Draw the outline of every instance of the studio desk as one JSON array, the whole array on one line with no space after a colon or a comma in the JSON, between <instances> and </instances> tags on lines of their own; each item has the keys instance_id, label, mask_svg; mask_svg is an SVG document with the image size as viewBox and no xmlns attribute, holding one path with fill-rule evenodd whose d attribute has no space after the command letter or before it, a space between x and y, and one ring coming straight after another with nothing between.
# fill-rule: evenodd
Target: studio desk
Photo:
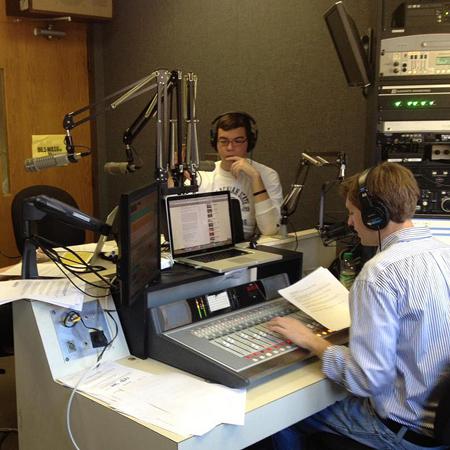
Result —
<instances>
[{"instance_id":1,"label":"studio desk","mask_svg":"<svg viewBox=\"0 0 450 450\"><path fill-rule=\"evenodd\" d=\"M240 449L260 440L326 407L345 395L342 389L325 379L320 369L319 361L311 359L306 362L298 362L261 378L247 387L245 426L219 425L202 437L181 436L151 425L139 422L116 412L94 399L77 394L72 409L72 429L81 450L125 449L160 450L171 449ZM95 363L95 355L86 354L76 358L63 353L61 342L56 335L54 317L56 308L42 303L24 300L14 303L15 352L20 450L73 449L67 434L65 416L70 390L52 380L90 367ZM145 336L149 318L148 309L183 299L240 286L258 279L285 273L293 283L302 272L302 253L273 248L267 250L283 254L283 260L228 274L218 274L177 266L163 274L161 283L151 288L140 303L120 314L121 325L118 338L105 355L106 360L117 360L124 365L153 373L165 373L179 370L146 356L149 343Z\"/></svg>"}]
</instances>

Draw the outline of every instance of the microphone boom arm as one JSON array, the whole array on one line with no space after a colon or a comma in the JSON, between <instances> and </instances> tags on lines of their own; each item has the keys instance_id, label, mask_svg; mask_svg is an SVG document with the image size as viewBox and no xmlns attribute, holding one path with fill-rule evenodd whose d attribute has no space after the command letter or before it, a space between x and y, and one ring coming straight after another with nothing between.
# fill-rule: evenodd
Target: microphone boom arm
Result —
<instances>
[{"instance_id":1,"label":"microphone boom arm","mask_svg":"<svg viewBox=\"0 0 450 450\"><path fill-rule=\"evenodd\" d=\"M198 190L196 175L199 162L198 152L197 121L195 115L195 101L197 81L197 75L189 73L183 77L182 72L178 70L169 71L165 69L160 69L126 87L121 89L99 101L85 106L64 116L63 127L66 131L65 144L70 162L76 162L74 145L71 130L103 113L116 108L122 104L148 91L156 88L156 92L123 135L127 159L127 167L121 173L132 172L139 168L134 162L132 143L149 121L156 116L156 147L155 178L163 184L163 189L175 193L184 193ZM183 152L183 142L185 138L183 131L183 124L187 122L187 163ZM173 171L173 176L175 184L175 188L167 188L168 175L169 169ZM172 118L172 104L175 96L176 119ZM185 186L186 179L190 179L190 186ZM176 165L174 162L175 146L177 157ZM170 133L175 126L177 133ZM106 105L111 99L116 99L111 103ZM185 171L189 172L189 176L185 176ZM185 115L183 119L183 106ZM184 89L182 84L184 78ZM184 100L187 104L183 105Z\"/></svg>"},{"instance_id":2,"label":"microphone boom arm","mask_svg":"<svg viewBox=\"0 0 450 450\"><path fill-rule=\"evenodd\" d=\"M22 279L31 279L38 278L36 255L36 244L33 239L31 222L40 220L49 215L53 217L57 220L76 228L90 230L108 236L111 231L111 226L100 220L88 215L77 209L65 203L45 195L39 195L27 199L24 203L23 211L24 229L24 245L21 275Z\"/></svg>"},{"instance_id":3,"label":"microphone boom arm","mask_svg":"<svg viewBox=\"0 0 450 450\"><path fill-rule=\"evenodd\" d=\"M327 166L337 166L339 170L337 181L342 181L345 171L346 158L343 152L338 153L338 157L335 163L330 162L322 156L318 155L311 156L310 154L304 152L301 153L301 157L295 180L288 193L284 198L280 208L281 215L280 228L280 232L279 233L281 237L287 237L288 234L287 229L288 217L292 215L296 210L299 202L300 197L307 180L309 169L312 166L320 167ZM323 226L323 221L324 195L321 191L320 216L321 229ZM322 185L322 190L325 189Z\"/></svg>"}]
</instances>

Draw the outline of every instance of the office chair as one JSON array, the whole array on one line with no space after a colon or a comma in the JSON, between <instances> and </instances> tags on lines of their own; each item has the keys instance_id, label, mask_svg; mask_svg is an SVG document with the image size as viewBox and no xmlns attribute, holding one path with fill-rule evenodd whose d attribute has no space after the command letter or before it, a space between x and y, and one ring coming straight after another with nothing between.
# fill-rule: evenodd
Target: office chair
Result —
<instances>
[{"instance_id":1,"label":"office chair","mask_svg":"<svg viewBox=\"0 0 450 450\"><path fill-rule=\"evenodd\" d=\"M23 208L24 201L29 198L37 195L44 194L78 208L77 203L69 193L57 187L48 185L34 185L23 189L16 194L12 203L11 209L13 228L17 249L23 255L24 243L24 231ZM37 235L48 239L62 246L81 244L85 243L85 231L76 229L69 226L50 217L46 217L39 221L33 223L34 231ZM13 337L11 304L0 306L0 355L13 355Z\"/></svg>"},{"instance_id":2,"label":"office chair","mask_svg":"<svg viewBox=\"0 0 450 450\"><path fill-rule=\"evenodd\" d=\"M433 438L442 445L446 445L450 450L450 365L443 373L436 386L433 390L429 398L430 407L436 412L434 423L434 434ZM373 448L364 445L347 437L342 436L326 432L318 432L308 437L308 450L364 450Z\"/></svg>"},{"instance_id":3,"label":"office chair","mask_svg":"<svg viewBox=\"0 0 450 450\"><path fill-rule=\"evenodd\" d=\"M61 201L71 206L78 208L77 204L73 197L67 192L55 186L43 185L34 185L23 189L16 194L13 200L11 209L13 226L16 243L19 252L22 254L24 246L24 231L23 208L24 201L28 198L38 195L46 195ZM85 241L85 231L71 227L51 217L47 216L41 220L33 223L34 231L37 235L55 242L61 246L83 244Z\"/></svg>"}]
</instances>

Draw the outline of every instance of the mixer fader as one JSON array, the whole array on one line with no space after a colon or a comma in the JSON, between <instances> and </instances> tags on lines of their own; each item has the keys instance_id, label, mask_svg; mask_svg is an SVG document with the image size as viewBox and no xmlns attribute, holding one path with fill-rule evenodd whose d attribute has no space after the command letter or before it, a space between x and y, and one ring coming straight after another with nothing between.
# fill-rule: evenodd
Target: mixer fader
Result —
<instances>
[{"instance_id":1,"label":"mixer fader","mask_svg":"<svg viewBox=\"0 0 450 450\"><path fill-rule=\"evenodd\" d=\"M151 314L153 333L150 343L150 356L179 368L232 387L244 386L268 373L312 356L305 350L299 348L291 342L268 328L267 322L278 316L289 316L299 320L319 335L334 342L343 343L346 339L346 332L334 332L324 327L309 316L282 298L267 299L263 284L259 280L247 284L231 288L225 291L197 297L153 308Z\"/></svg>"}]
</instances>

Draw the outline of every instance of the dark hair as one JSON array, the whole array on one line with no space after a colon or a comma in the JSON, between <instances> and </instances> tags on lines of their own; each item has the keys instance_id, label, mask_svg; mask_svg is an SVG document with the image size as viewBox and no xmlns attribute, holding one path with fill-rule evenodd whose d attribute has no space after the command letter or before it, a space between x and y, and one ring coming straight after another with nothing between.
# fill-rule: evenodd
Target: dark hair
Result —
<instances>
[{"instance_id":1,"label":"dark hair","mask_svg":"<svg viewBox=\"0 0 450 450\"><path fill-rule=\"evenodd\" d=\"M242 127L244 127L246 131L246 137L248 141L248 151L251 151L255 147L258 133L255 120L249 113L236 111L237 112L229 112L221 114L214 119L211 124L210 137L210 141L213 148L216 149L219 128L227 131Z\"/></svg>"},{"instance_id":2,"label":"dark hair","mask_svg":"<svg viewBox=\"0 0 450 450\"><path fill-rule=\"evenodd\" d=\"M384 162L379 165L372 168L367 179L365 184L371 197L384 203L390 214L390 219L394 222L401 223L409 219L414 215L420 194L420 190L412 172L407 168L397 163L388 162ZM359 193L359 178L362 172L343 181L341 185L341 193L354 205L361 210L361 205Z\"/></svg>"}]
</instances>

